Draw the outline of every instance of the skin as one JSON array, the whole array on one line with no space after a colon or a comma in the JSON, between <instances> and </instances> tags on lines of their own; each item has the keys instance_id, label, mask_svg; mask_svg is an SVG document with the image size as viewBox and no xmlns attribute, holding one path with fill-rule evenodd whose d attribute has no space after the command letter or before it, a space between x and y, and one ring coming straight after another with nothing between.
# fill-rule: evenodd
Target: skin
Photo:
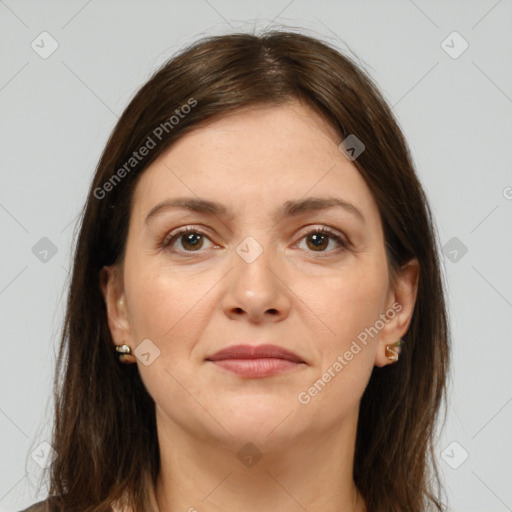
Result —
<instances>
[{"instance_id":1,"label":"skin","mask_svg":"<svg viewBox=\"0 0 512 512\"><path fill-rule=\"evenodd\" d=\"M136 359L141 378L156 404L157 426L162 463L155 494L161 511L261 512L270 510L340 512L365 511L352 477L356 429L360 400L374 367L393 364L385 355L385 346L403 337L410 323L417 292L418 266L416 259L402 268L394 284L390 279L379 212L370 191L354 164L337 148L342 139L317 114L297 101L285 105L252 107L221 117L185 135L146 169L135 189L124 262L102 270L102 285L114 344L135 347L148 338L161 352L148 367ZM249 379L228 372L204 359L218 350L237 343L273 343L295 352L306 362L290 371L267 378ZM298 393L309 389L366 328L371 326L397 302L402 307L360 351L307 405L298 402ZM279 220L272 215L285 201L314 197L339 197L358 207L366 221L339 207ZM184 196L221 202L232 212L229 218L170 208L145 221L149 211L163 200ZM183 236L164 249L159 242L185 225L198 229L207 236L195 240L198 250ZM316 228L329 227L350 242L345 249L329 236L319 249L311 242ZM250 235L264 251L250 264L237 253L236 248ZM242 463L236 453L250 441L262 456L251 468Z\"/></svg>"}]
</instances>

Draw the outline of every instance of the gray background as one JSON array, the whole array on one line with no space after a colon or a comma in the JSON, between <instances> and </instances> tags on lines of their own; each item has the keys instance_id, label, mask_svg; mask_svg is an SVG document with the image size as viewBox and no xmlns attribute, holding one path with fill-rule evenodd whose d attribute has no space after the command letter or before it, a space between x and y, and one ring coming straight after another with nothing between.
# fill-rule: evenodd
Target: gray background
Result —
<instances>
[{"instance_id":1,"label":"gray background","mask_svg":"<svg viewBox=\"0 0 512 512\"><path fill-rule=\"evenodd\" d=\"M448 492L450 511L512 511L512 427L511 319L512 305L512 232L510 221L512 210L512 64L512 4L510 0L468 1L258 1L198 0L169 2L157 1L30 1L0 0L1 73L0 78L0 173L1 264L0 269L0 511L16 511L39 499L33 484L52 452L45 443L50 440L53 372L65 302L75 224L97 162L112 127L136 90L147 80L154 69L184 45L204 35L286 26L323 39L348 52L349 46L378 83L403 128L436 217L441 243L446 248L443 257L453 332L454 364L446 425L439 438L437 453ZM59 44L55 52L42 59L53 43L45 31Z\"/></svg>"}]
</instances>

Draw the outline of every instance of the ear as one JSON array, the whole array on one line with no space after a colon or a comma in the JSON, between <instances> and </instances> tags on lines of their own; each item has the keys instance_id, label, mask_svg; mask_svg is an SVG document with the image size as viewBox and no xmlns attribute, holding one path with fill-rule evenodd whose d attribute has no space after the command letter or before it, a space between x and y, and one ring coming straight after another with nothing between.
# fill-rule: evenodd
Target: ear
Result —
<instances>
[{"instance_id":1,"label":"ear","mask_svg":"<svg viewBox=\"0 0 512 512\"><path fill-rule=\"evenodd\" d=\"M375 361L375 366L382 367L394 362L386 357L386 345L395 343L404 336L408 329L413 315L417 294L420 268L417 259L413 258L400 268L393 287L390 290L388 297L388 310L384 313L388 319L384 327L380 330L378 338L378 346ZM394 347L394 350L399 354L402 347Z\"/></svg>"},{"instance_id":2,"label":"ear","mask_svg":"<svg viewBox=\"0 0 512 512\"><path fill-rule=\"evenodd\" d=\"M109 328L113 339L114 345L118 346L126 343L131 345L130 326L129 317L127 309L122 278L122 269L116 265L111 266L104 266L100 272L100 286L105 302L107 311Z\"/></svg>"}]
</instances>

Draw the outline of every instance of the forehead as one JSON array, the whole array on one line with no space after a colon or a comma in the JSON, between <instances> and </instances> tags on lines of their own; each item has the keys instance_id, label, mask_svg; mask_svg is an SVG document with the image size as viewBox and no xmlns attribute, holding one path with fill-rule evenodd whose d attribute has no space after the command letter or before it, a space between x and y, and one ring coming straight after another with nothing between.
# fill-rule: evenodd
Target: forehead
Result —
<instances>
[{"instance_id":1,"label":"forehead","mask_svg":"<svg viewBox=\"0 0 512 512\"><path fill-rule=\"evenodd\" d=\"M234 112L201 125L178 140L152 163L142 174L135 190L134 213L140 215L146 213L157 203L175 197L200 197L223 203L234 211L242 211L256 202L260 211L267 209L274 211L276 204L309 196L334 195L354 203L359 209L376 214L376 208L370 191L355 165L346 158L338 148L341 138L329 124L313 110L297 102L277 106L257 106Z\"/></svg>"}]
</instances>

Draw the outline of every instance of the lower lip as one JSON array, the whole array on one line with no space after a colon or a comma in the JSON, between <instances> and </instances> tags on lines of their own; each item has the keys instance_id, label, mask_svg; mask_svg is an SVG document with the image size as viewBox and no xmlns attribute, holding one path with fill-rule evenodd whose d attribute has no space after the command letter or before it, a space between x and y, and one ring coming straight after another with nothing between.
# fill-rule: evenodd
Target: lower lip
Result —
<instances>
[{"instance_id":1,"label":"lower lip","mask_svg":"<svg viewBox=\"0 0 512 512\"><path fill-rule=\"evenodd\" d=\"M292 369L300 367L303 363L298 363L287 360L276 358L261 358L259 359L231 359L212 361L211 362L220 367L228 371L244 377L253 378L259 378L271 376L288 371Z\"/></svg>"}]
</instances>

